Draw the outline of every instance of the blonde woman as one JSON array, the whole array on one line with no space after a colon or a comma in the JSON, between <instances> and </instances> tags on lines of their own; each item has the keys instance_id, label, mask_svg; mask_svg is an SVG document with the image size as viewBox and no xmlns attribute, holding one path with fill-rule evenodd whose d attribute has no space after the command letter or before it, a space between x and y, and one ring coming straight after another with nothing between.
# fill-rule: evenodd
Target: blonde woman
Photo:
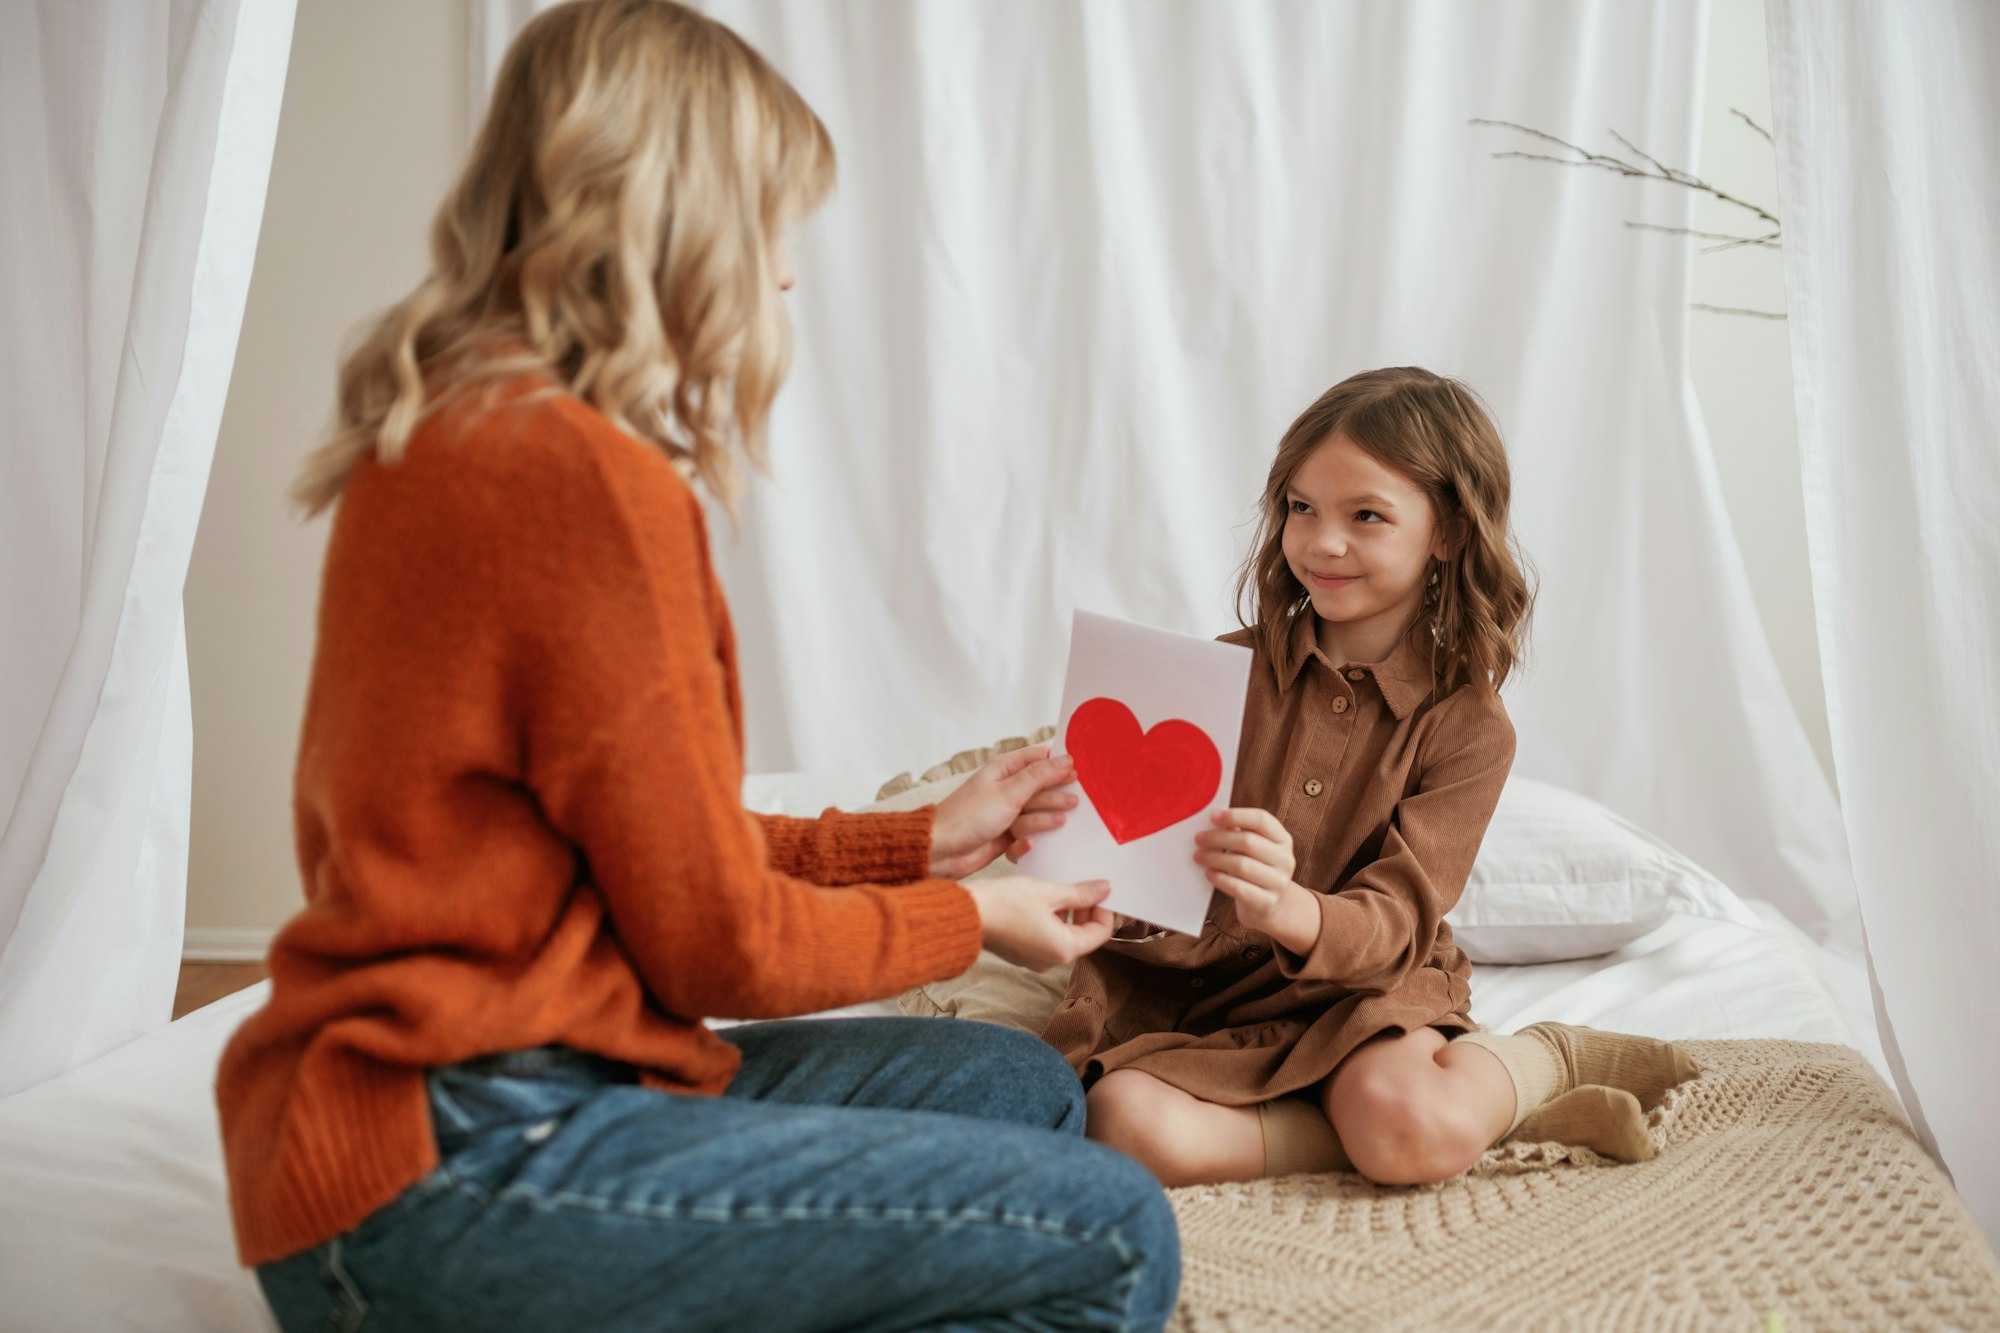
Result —
<instances>
[{"instance_id":1,"label":"blonde woman","mask_svg":"<svg viewBox=\"0 0 2000 1333\"><path fill-rule=\"evenodd\" d=\"M1083 1094L1059 1055L1030 1036L984 1025L892 1020L758 1022L714 1033L704 1016L776 1019L869 999L962 971L984 946L1040 968L1079 957L1108 937L1103 886L962 877L995 858L1024 805L1068 775L1040 749L992 764L934 811L800 820L744 812L736 650L694 486L731 503L785 368L788 335L777 297L793 278L780 236L830 189L835 158L823 126L791 87L730 30L665 0L576 0L530 22L508 55L472 156L436 220L433 275L382 318L341 369L337 433L311 460L297 493L310 512L335 507L295 787L295 834L307 903L272 945L272 998L230 1042L217 1085L238 1247L286 1329L843 1329L944 1327L1159 1328L1171 1306L1179 1271L1172 1216L1155 1181L1127 1158L1083 1139Z\"/></svg>"}]
</instances>

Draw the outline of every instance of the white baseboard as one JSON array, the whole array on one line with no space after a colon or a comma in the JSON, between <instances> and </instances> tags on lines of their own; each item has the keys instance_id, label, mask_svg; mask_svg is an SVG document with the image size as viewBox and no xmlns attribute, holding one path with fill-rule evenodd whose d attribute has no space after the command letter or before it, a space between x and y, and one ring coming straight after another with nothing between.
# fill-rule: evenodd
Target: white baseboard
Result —
<instances>
[{"instance_id":1,"label":"white baseboard","mask_svg":"<svg viewBox=\"0 0 2000 1333\"><path fill-rule=\"evenodd\" d=\"M270 928L204 928L192 927L185 929L182 956L184 961L215 962L261 962L265 956L276 930Z\"/></svg>"}]
</instances>

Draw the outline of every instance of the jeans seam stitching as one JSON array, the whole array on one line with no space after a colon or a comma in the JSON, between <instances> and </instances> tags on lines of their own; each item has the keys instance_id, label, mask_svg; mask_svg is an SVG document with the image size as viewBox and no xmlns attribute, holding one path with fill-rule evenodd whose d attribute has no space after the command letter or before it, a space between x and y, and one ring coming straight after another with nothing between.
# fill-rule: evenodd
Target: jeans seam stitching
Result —
<instances>
[{"instance_id":1,"label":"jeans seam stitching","mask_svg":"<svg viewBox=\"0 0 2000 1333\"><path fill-rule=\"evenodd\" d=\"M518 1183L502 1191L501 1199L518 1197L529 1203L583 1208L590 1211L675 1220L722 1223L740 1221L885 1221L927 1223L977 1223L1052 1234L1084 1244L1108 1238L1123 1260L1132 1257L1116 1228L1079 1228L1060 1221L982 1209L921 1208L896 1206L734 1204L726 1207L638 1204L612 1201L569 1191L553 1191Z\"/></svg>"},{"instance_id":2,"label":"jeans seam stitching","mask_svg":"<svg viewBox=\"0 0 2000 1333\"><path fill-rule=\"evenodd\" d=\"M1106 1241L1117 1256L1123 1269L1115 1289L1121 1327L1132 1329L1132 1309L1142 1273L1135 1254L1116 1224L1099 1228L1079 1228L1060 1221L987 1210L901 1207L743 1204L722 1208L621 1203L567 1191L553 1191L516 1183L495 1196L461 1178L453 1185L490 1201L518 1200L531 1206L575 1207L599 1213L718 1224L747 1221L883 1221L935 1224L972 1223L1041 1233L1082 1245Z\"/></svg>"},{"instance_id":3,"label":"jeans seam stitching","mask_svg":"<svg viewBox=\"0 0 2000 1333\"><path fill-rule=\"evenodd\" d=\"M483 1203L492 1203L496 1196L490 1191L471 1179L452 1170L447 1163L439 1168L446 1178L445 1188L450 1191L468 1194Z\"/></svg>"},{"instance_id":4,"label":"jeans seam stitching","mask_svg":"<svg viewBox=\"0 0 2000 1333\"><path fill-rule=\"evenodd\" d=\"M432 1101L455 1122L452 1127L455 1132L463 1133L472 1129L476 1123L440 1085L440 1080L430 1079L428 1090Z\"/></svg>"},{"instance_id":5,"label":"jeans seam stitching","mask_svg":"<svg viewBox=\"0 0 2000 1333\"><path fill-rule=\"evenodd\" d=\"M1124 1241L1119 1228L1114 1225L1106 1229L1105 1236L1123 1263L1124 1272L1118 1284L1119 1315L1122 1327L1127 1330L1132 1330L1132 1306L1137 1293L1140 1274L1140 1268L1130 1247Z\"/></svg>"},{"instance_id":6,"label":"jeans seam stitching","mask_svg":"<svg viewBox=\"0 0 2000 1333\"><path fill-rule=\"evenodd\" d=\"M1107 1240L1123 1268L1116 1287L1120 1324L1131 1330L1132 1308L1141 1274L1133 1253L1116 1224L1102 1229L1073 1227L1063 1222L979 1209L927 1209L903 1207L770 1205L742 1204L723 1209L619 1203L564 1191L548 1191L532 1186L515 1184L503 1192L502 1198L521 1197L525 1202L578 1207L597 1212L671 1220L717 1223L774 1220L799 1221L885 1221L942 1224L972 1223L1042 1233L1081 1245Z\"/></svg>"},{"instance_id":7,"label":"jeans seam stitching","mask_svg":"<svg viewBox=\"0 0 2000 1333\"><path fill-rule=\"evenodd\" d=\"M357 1329L366 1318L369 1311L369 1304L345 1268L341 1256L342 1245L339 1236L328 1242L322 1254L323 1271L326 1277L336 1285L349 1304L341 1325L345 1329Z\"/></svg>"}]
</instances>

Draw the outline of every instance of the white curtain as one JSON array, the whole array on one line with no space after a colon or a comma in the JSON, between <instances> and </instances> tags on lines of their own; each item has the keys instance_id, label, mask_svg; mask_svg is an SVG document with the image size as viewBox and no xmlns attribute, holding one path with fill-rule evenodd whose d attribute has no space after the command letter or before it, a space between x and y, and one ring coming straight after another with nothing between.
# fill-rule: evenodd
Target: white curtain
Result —
<instances>
[{"instance_id":1,"label":"white curtain","mask_svg":"<svg viewBox=\"0 0 2000 1333\"><path fill-rule=\"evenodd\" d=\"M719 0L705 6L765 52L826 118L842 156L838 196L798 237L797 358L774 423L775 482L755 488L740 542L717 541L743 648L752 766L890 773L1054 719L1072 603L1199 634L1233 629L1228 595L1265 470L1284 425L1326 387L1363 367L1413 363L1467 378L1491 403L1515 457L1519 530L1543 574L1532 671L1507 693L1521 737L1519 770L1601 799L1811 928L1853 901L1836 805L1778 678L1729 528L1686 364L1688 247L1622 223L1688 224L1688 193L1490 157L1522 141L1467 120L1502 117L1607 148L1614 127L1672 164L1694 161L1706 8L1688 3L1031 3L1024 0L836 5ZM474 0L473 96L489 88L497 52L535 0Z\"/></svg>"},{"instance_id":2,"label":"white curtain","mask_svg":"<svg viewBox=\"0 0 2000 1333\"><path fill-rule=\"evenodd\" d=\"M1902 1057L1903 1093L1989 1237L2000 1237L2000 1138L1992 1131L2000 1074L1989 1033L1988 982L2000 957L2000 10L1985 0L1865 0L1839 5L1767 0L1772 87L1808 536L1833 751L1880 1009Z\"/></svg>"},{"instance_id":3,"label":"white curtain","mask_svg":"<svg viewBox=\"0 0 2000 1333\"><path fill-rule=\"evenodd\" d=\"M177 0L140 6L112 0L44 0L0 6L0 124L0 362L8 435L0 465L0 808L8 811L0 844L0 1096L57 1075L167 1020L174 992L184 905L192 732L180 598L238 335L261 215L290 43L294 0Z\"/></svg>"}]
</instances>

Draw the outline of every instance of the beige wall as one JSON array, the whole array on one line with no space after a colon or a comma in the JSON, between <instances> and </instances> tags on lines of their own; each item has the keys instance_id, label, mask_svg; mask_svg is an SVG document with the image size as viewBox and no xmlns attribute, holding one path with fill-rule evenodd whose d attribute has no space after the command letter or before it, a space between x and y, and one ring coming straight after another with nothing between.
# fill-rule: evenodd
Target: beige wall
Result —
<instances>
[{"instance_id":1,"label":"beige wall","mask_svg":"<svg viewBox=\"0 0 2000 1333\"><path fill-rule=\"evenodd\" d=\"M326 522L299 525L281 498L303 451L329 420L335 350L357 320L403 293L423 272L425 227L465 143L462 0L300 0L293 54L246 321L186 591L196 738L188 920L191 949L212 955L232 942L250 949L300 901L290 844L289 785L312 639L312 615ZM1690 341L1694 376L1715 445L1719 472L1776 654L1809 731L1824 754L1825 731L1806 575L1785 324L1698 314ZM1774 199L1769 148L1726 115L1733 103L1768 121L1761 0L1714 0L1703 170L1761 202ZM1777 308L1783 297L1777 256L1755 251L1697 261L1696 300ZM1736 220L1704 209L1699 226Z\"/></svg>"},{"instance_id":2,"label":"beige wall","mask_svg":"<svg viewBox=\"0 0 2000 1333\"><path fill-rule=\"evenodd\" d=\"M359 319L404 293L424 273L428 221L461 155L464 141L464 5L458 0L300 0L266 208L238 354L185 593L195 739L188 914L191 947L214 953L215 930L268 930L295 910L300 894L290 843L289 787L312 641L313 610L327 523L300 524L283 497L304 451L331 419L335 350Z\"/></svg>"}]
</instances>

